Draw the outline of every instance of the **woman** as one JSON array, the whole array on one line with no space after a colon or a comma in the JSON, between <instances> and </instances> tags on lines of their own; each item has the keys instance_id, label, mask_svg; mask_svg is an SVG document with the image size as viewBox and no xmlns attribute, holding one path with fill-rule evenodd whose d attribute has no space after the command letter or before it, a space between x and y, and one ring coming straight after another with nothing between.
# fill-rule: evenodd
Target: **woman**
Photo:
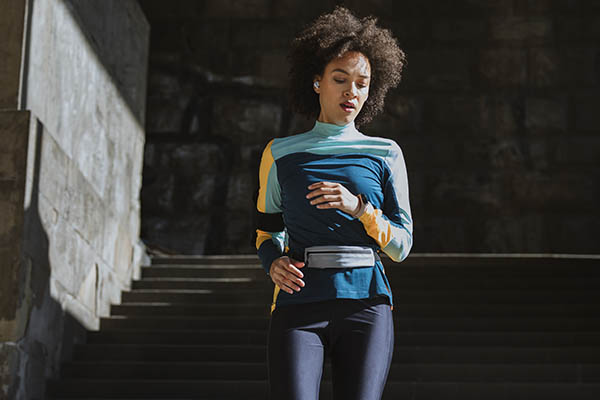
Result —
<instances>
[{"instance_id":1,"label":"woman","mask_svg":"<svg viewBox=\"0 0 600 400\"><path fill-rule=\"evenodd\" d=\"M320 16L292 42L290 84L291 104L297 112L316 119L314 127L308 132L271 140L263 151L259 173L257 251L263 266L275 285L268 338L268 368L271 399L318 399L325 355L331 356L333 390L335 399L380 399L388 374L394 346L394 332L392 314L393 296L377 251L382 251L398 263L407 257L412 246L412 226L406 169L401 148L391 139L364 136L357 127L368 122L383 109L385 93L400 82L406 56L388 30L377 27L375 18L358 19L345 8L338 7L331 13Z\"/></svg>"}]
</instances>

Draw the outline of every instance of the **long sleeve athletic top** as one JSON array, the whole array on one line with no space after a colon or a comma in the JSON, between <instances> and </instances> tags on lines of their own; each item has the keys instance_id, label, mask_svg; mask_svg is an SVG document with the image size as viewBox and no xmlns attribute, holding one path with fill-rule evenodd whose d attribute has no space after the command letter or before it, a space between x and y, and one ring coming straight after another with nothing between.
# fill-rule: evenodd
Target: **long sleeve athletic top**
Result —
<instances>
[{"instance_id":1,"label":"long sleeve athletic top","mask_svg":"<svg viewBox=\"0 0 600 400\"><path fill-rule=\"evenodd\" d=\"M410 208L407 174L403 154L398 144L390 139L366 136L357 130L353 121L344 126L316 121L312 129L303 133L271 140L263 151L259 171L259 186L257 202L258 220L256 243L257 253L268 275L272 261L284 254L303 262L305 247L321 245L351 245L370 246L376 251L384 251L393 261L401 262L407 257L412 246L412 218ZM291 295L275 285L271 312L279 305L321 301L336 298L367 298L379 295L387 296L393 308L393 297L382 263L377 260L374 267L317 269L303 268L305 286ZM362 193L369 202L361 218L356 218L338 209L319 209L306 198L309 185L320 181L339 182L355 195Z\"/></svg>"}]
</instances>

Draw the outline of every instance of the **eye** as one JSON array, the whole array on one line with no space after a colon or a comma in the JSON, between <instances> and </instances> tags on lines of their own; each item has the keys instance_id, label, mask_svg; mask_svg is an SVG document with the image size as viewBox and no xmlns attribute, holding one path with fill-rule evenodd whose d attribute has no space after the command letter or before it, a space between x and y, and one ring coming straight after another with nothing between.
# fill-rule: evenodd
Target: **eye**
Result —
<instances>
[{"instance_id":1,"label":"eye","mask_svg":"<svg viewBox=\"0 0 600 400\"><path fill-rule=\"evenodd\" d=\"M343 83L346 81L344 80L335 79L334 78L335 82L339 83Z\"/></svg>"}]
</instances>

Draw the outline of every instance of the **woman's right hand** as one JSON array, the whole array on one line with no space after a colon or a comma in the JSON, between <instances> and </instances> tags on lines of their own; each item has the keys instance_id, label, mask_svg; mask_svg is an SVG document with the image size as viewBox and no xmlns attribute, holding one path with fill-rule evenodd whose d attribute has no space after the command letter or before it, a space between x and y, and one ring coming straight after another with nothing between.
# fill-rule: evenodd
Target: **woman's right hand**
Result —
<instances>
[{"instance_id":1,"label":"woman's right hand","mask_svg":"<svg viewBox=\"0 0 600 400\"><path fill-rule=\"evenodd\" d=\"M304 281L300 279L305 275L298 269L304 267L305 263L300 261L295 260L287 256L283 256L274 260L271 265L269 274L273 282L282 290L290 294L294 294L293 290L300 291L305 285Z\"/></svg>"}]
</instances>

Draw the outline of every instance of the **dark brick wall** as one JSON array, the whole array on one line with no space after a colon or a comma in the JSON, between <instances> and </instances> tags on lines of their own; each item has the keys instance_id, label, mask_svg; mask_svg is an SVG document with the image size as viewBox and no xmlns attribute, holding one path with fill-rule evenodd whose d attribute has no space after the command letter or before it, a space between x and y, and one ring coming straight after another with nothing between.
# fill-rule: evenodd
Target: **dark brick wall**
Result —
<instances>
[{"instance_id":1,"label":"dark brick wall","mask_svg":"<svg viewBox=\"0 0 600 400\"><path fill-rule=\"evenodd\" d=\"M253 194L257 184L257 168L262 148L271 137L288 135L308 129L314 124L291 113L285 104L287 65L285 57L290 40L307 22L341 2L361 16L372 14L397 36L409 59L401 85L388 96L385 114L361 129L364 133L393 138L403 147L408 169L411 204L415 223L413 252L526 252L599 253L597 229L600 225L600 13L600 0L490 0L362 1L220 0L166 2L141 0L142 5L152 25L146 126L147 134L142 201L142 237L149 242L185 254L252 253Z\"/></svg>"}]
</instances>

